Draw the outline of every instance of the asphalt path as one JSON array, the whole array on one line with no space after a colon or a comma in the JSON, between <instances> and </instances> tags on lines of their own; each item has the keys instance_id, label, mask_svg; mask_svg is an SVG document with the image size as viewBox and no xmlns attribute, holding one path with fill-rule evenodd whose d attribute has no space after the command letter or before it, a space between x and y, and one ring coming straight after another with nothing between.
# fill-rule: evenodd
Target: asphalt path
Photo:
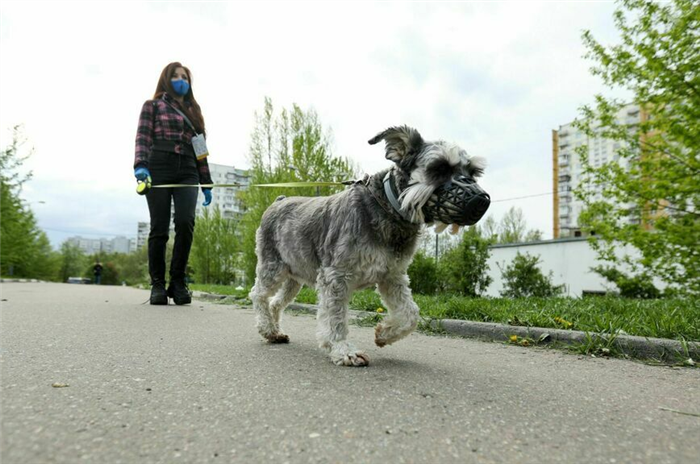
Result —
<instances>
[{"instance_id":1,"label":"asphalt path","mask_svg":"<svg viewBox=\"0 0 700 464\"><path fill-rule=\"evenodd\" d=\"M267 345L255 331L253 310L199 301L187 306L148 306L148 291L124 287L35 283L7 283L0 285L2 304L0 324L2 438L0 443L2 464L21 463L384 463L699 463L700 443L700 369L653 366L628 360L592 358L544 348L529 348L465 339L414 334L397 344L381 349L373 345L373 329L351 326L351 339L368 352L372 363L366 368L337 367L315 346L315 320L307 315L287 315L282 324L292 341L289 345Z\"/></svg>"}]
</instances>

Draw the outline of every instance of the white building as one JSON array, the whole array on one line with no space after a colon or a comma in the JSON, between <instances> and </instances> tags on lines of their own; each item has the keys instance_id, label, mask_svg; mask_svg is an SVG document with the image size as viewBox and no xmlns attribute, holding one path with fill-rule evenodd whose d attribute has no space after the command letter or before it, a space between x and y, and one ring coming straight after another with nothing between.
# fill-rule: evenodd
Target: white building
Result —
<instances>
[{"instance_id":1,"label":"white building","mask_svg":"<svg viewBox=\"0 0 700 464\"><path fill-rule=\"evenodd\" d=\"M563 296L580 297L585 293L594 293L617 290L616 286L610 283L595 272L591 271L592 267L610 265L606 262L598 261L596 252L590 247L586 238L578 237L563 239L523 243L494 245L490 247L490 256L487 262L489 268L488 275L493 279L485 295L499 297L503 288L502 269L511 264L517 253L540 257L541 262L538 266L546 277L552 271L552 284L565 286ZM630 246L619 246L615 252L618 257L629 256L637 259L641 254L636 249ZM665 288L665 284L655 278L654 285L660 289ZM624 272L628 269L620 268Z\"/></svg>"},{"instance_id":2,"label":"white building","mask_svg":"<svg viewBox=\"0 0 700 464\"><path fill-rule=\"evenodd\" d=\"M129 253L134 250L135 243L134 240L123 236L118 236L112 239L102 238L93 239L76 236L75 237L71 237L66 240L69 244L76 246L84 253L87 255L93 255L99 253L111 253L115 252L120 253Z\"/></svg>"},{"instance_id":3,"label":"white building","mask_svg":"<svg viewBox=\"0 0 700 464\"><path fill-rule=\"evenodd\" d=\"M138 222L137 237L136 246L138 250L145 245L147 245L148 238L150 229L150 222Z\"/></svg>"},{"instance_id":4,"label":"white building","mask_svg":"<svg viewBox=\"0 0 700 464\"><path fill-rule=\"evenodd\" d=\"M622 161L616 151L621 147L620 142L599 137L589 137L581 131L574 127L572 123L567 123L552 131L553 159L553 238L582 236L578 219L584 204L573 196L573 191L579 185L583 171L583 166L576 149L584 145L588 147L588 156L590 164L594 167L599 167L605 163ZM622 108L617 115L617 123L632 125L640 123L645 116L638 105L631 104Z\"/></svg>"},{"instance_id":5,"label":"white building","mask_svg":"<svg viewBox=\"0 0 700 464\"><path fill-rule=\"evenodd\" d=\"M238 218L244 213L244 209L238 195L239 192L247 189L250 184L250 176L248 170L237 169L231 166L209 163L209 166L212 179L215 184L237 184L239 185L228 187L219 187L212 189L212 203L207 207L211 209L218 208L223 218ZM196 209L196 215L202 215L204 208L202 204L205 200L200 188Z\"/></svg>"}]
</instances>

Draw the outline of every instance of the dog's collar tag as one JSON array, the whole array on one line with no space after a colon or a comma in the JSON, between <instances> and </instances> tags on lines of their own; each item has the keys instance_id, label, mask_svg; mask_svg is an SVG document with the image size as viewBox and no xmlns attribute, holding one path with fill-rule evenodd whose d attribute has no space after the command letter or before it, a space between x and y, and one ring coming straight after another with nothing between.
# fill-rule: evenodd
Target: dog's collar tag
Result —
<instances>
[{"instance_id":1,"label":"dog's collar tag","mask_svg":"<svg viewBox=\"0 0 700 464\"><path fill-rule=\"evenodd\" d=\"M391 175L392 171L390 169L386 174L383 180L384 189L387 197L394 210L398 212L401 217L407 221L412 222L408 215L403 211L396 195L393 191L391 184Z\"/></svg>"}]
</instances>

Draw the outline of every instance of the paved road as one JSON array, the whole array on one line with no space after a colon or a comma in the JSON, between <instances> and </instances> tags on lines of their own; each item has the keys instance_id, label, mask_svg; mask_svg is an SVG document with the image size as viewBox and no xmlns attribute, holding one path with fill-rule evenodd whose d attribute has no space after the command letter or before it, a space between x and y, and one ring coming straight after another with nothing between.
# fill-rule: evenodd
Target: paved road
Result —
<instances>
[{"instance_id":1,"label":"paved road","mask_svg":"<svg viewBox=\"0 0 700 464\"><path fill-rule=\"evenodd\" d=\"M367 368L337 368L314 346L314 320L308 316L288 316L285 325L293 343L278 347L263 343L255 331L252 310L199 302L187 307L141 305L149 293L132 288L30 283L2 283L2 463L287 463L472 463L506 462L511 463L697 463L700 455L700 418L661 409L700 413L700 370L650 366L630 361L583 357L545 349L532 349L460 339L414 335L384 350L372 346L373 329L352 327L351 336L367 349L373 363ZM69 385L63 388L51 387L55 382Z\"/></svg>"}]
</instances>

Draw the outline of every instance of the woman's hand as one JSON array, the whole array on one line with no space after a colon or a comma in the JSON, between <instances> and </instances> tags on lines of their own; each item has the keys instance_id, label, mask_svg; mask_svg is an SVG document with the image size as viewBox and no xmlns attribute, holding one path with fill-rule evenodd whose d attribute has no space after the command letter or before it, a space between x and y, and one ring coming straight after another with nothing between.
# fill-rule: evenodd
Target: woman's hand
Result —
<instances>
[{"instance_id":1,"label":"woman's hand","mask_svg":"<svg viewBox=\"0 0 700 464\"><path fill-rule=\"evenodd\" d=\"M149 176L150 178L150 173L148 169L144 167L139 167L134 170L134 174L137 180L142 181L146 180Z\"/></svg>"},{"instance_id":2,"label":"woman's hand","mask_svg":"<svg viewBox=\"0 0 700 464\"><path fill-rule=\"evenodd\" d=\"M205 201L201 204L206 207L207 206L211 203L212 199L212 197L211 188L202 188L202 191L204 195L205 199Z\"/></svg>"}]
</instances>

